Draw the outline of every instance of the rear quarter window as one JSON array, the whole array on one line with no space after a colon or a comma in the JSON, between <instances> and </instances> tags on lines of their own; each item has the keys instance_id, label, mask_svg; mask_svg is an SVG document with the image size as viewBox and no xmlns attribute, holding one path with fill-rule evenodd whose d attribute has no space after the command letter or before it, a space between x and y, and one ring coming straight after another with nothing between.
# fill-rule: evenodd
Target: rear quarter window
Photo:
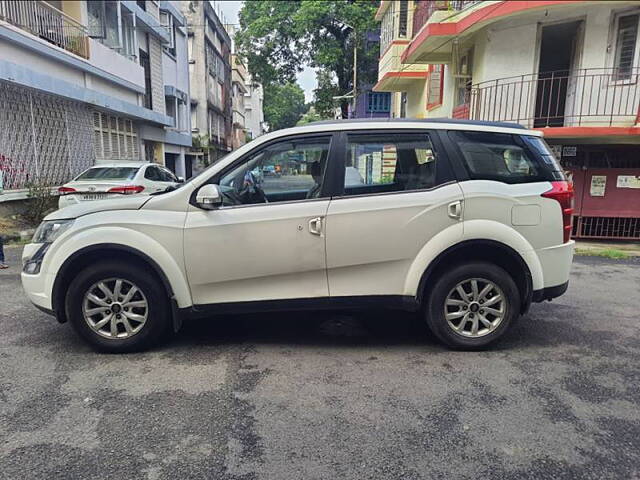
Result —
<instances>
[{"instance_id":1,"label":"rear quarter window","mask_svg":"<svg viewBox=\"0 0 640 480\"><path fill-rule=\"evenodd\" d=\"M488 132L451 131L449 136L460 152L462 161L470 179L491 180L512 184L559 180L563 177L555 160L545 143L537 137ZM544 157L551 154L549 158Z\"/></svg>"}]
</instances>

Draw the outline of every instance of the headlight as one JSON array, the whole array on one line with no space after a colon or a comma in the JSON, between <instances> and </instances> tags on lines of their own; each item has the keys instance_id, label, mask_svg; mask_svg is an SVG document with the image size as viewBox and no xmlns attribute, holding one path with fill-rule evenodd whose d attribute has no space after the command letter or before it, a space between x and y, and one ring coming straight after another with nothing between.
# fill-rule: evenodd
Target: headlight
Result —
<instances>
[{"instance_id":1,"label":"headlight","mask_svg":"<svg viewBox=\"0 0 640 480\"><path fill-rule=\"evenodd\" d=\"M68 220L55 220L42 222L36 230L32 240L33 243L51 243L69 228L72 224L74 220L70 219Z\"/></svg>"}]
</instances>

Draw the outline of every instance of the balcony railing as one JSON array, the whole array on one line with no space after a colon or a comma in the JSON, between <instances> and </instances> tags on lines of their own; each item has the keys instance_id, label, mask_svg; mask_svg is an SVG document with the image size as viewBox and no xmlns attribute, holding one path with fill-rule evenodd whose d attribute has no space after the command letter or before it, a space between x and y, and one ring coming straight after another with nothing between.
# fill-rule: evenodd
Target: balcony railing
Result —
<instances>
[{"instance_id":1,"label":"balcony railing","mask_svg":"<svg viewBox=\"0 0 640 480\"><path fill-rule=\"evenodd\" d=\"M467 93L469 112L469 118L476 120L501 121L520 123L528 128L574 126L629 126L636 123L639 111L640 91L640 68L617 69L581 69L573 72L563 71L539 73L504 78L472 85Z\"/></svg>"},{"instance_id":2,"label":"balcony railing","mask_svg":"<svg viewBox=\"0 0 640 480\"><path fill-rule=\"evenodd\" d=\"M89 58L88 37L86 28L72 18L45 2L39 1L7 0L0 0L0 19L12 24L24 30L57 46L84 58Z\"/></svg>"},{"instance_id":3,"label":"balcony railing","mask_svg":"<svg viewBox=\"0 0 640 480\"><path fill-rule=\"evenodd\" d=\"M417 2L413 13L413 36L415 36L426 23L433 13L438 10L451 11L459 11L479 2L478 0L425 0Z\"/></svg>"}]
</instances>

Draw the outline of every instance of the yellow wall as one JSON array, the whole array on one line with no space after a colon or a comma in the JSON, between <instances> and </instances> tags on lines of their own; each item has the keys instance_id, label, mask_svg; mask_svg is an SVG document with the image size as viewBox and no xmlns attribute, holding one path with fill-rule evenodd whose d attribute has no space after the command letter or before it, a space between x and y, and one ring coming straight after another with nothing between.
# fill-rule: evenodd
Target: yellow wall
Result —
<instances>
[{"instance_id":1,"label":"yellow wall","mask_svg":"<svg viewBox=\"0 0 640 480\"><path fill-rule=\"evenodd\" d=\"M75 20L81 24L83 19L82 10L82 6L83 2L79 1L70 0L66 0L62 2L62 11L67 15Z\"/></svg>"}]
</instances>

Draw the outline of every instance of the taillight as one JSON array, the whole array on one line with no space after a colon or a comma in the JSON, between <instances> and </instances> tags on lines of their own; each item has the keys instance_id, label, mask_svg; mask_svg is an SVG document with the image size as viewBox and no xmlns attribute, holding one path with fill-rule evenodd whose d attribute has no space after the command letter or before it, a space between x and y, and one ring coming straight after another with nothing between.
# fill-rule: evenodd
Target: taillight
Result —
<instances>
[{"instance_id":1,"label":"taillight","mask_svg":"<svg viewBox=\"0 0 640 480\"><path fill-rule=\"evenodd\" d=\"M144 187L139 185L136 186L132 185L125 185L127 186L123 186L113 187L107 191L109 193L132 194L136 194L142 192L144 189Z\"/></svg>"},{"instance_id":2,"label":"taillight","mask_svg":"<svg viewBox=\"0 0 640 480\"><path fill-rule=\"evenodd\" d=\"M563 239L564 243L568 242L570 238L572 227L573 201L574 197L574 190L572 182L562 181L552 181L552 188L548 191L542 194L542 197L553 199L559 202L562 211L563 227Z\"/></svg>"},{"instance_id":3,"label":"taillight","mask_svg":"<svg viewBox=\"0 0 640 480\"><path fill-rule=\"evenodd\" d=\"M58 192L60 195L64 195L77 192L76 191L76 189L70 187L62 186L58 188Z\"/></svg>"}]
</instances>

